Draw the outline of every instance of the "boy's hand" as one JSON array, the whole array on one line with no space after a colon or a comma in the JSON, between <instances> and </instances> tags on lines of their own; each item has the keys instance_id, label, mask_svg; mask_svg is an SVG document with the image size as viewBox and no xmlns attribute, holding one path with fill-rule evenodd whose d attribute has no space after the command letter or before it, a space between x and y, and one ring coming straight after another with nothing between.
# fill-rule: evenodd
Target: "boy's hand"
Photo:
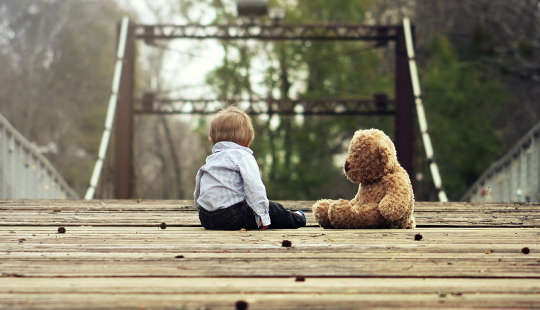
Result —
<instances>
[{"instance_id":1,"label":"boy's hand","mask_svg":"<svg viewBox=\"0 0 540 310\"><path fill-rule=\"evenodd\" d=\"M260 230L264 230L268 229L269 225L265 226L263 226L262 221L259 217L258 221L258 225Z\"/></svg>"}]
</instances>

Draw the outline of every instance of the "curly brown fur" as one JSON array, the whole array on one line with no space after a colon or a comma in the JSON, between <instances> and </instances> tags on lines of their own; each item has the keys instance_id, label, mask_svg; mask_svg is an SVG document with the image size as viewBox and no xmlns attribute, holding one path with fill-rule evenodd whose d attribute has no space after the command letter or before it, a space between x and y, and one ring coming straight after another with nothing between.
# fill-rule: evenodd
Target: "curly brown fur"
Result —
<instances>
[{"instance_id":1,"label":"curly brown fur","mask_svg":"<svg viewBox=\"0 0 540 310\"><path fill-rule=\"evenodd\" d=\"M414 206L414 196L411 183L407 172L399 165L394 145L389 137L378 129L357 130L350 144L345 165L345 174L351 182L360 184L356 196L350 201L342 199L336 200L323 199L316 202L312 207L314 215L321 226L327 228L414 228L415 224L413 212Z\"/></svg>"}]
</instances>

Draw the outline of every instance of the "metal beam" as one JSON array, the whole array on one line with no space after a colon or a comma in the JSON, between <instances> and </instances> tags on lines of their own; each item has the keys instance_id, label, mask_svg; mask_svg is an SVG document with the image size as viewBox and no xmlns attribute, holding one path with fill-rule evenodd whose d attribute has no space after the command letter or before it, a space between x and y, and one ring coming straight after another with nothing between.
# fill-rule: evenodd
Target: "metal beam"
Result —
<instances>
[{"instance_id":1,"label":"metal beam","mask_svg":"<svg viewBox=\"0 0 540 310\"><path fill-rule=\"evenodd\" d=\"M114 196L118 199L125 199L133 197L134 189L133 139L134 129L134 90L135 50L134 27L129 27L126 43L124 59L117 106L115 126L115 181Z\"/></svg>"},{"instance_id":2,"label":"metal beam","mask_svg":"<svg viewBox=\"0 0 540 310\"><path fill-rule=\"evenodd\" d=\"M410 75L409 68L408 58L406 49L405 38L403 27L400 27L396 41L395 52L396 65L395 66L395 98L396 107L395 130L395 142L398 159L400 163L408 173L412 183L415 185L414 158L415 132L414 119L415 119L414 108L414 97Z\"/></svg>"},{"instance_id":3,"label":"metal beam","mask_svg":"<svg viewBox=\"0 0 540 310\"><path fill-rule=\"evenodd\" d=\"M147 42L158 39L175 39L179 38L190 39L204 39L239 40L249 39L266 40L317 40L348 41L352 40L373 41L383 45L389 40L395 40L398 30L401 26L381 26L350 24L315 24L297 25L275 24L238 24L206 25L198 24L176 25L162 24L164 25L135 25L135 35L137 39L143 39Z\"/></svg>"},{"instance_id":4,"label":"metal beam","mask_svg":"<svg viewBox=\"0 0 540 310\"><path fill-rule=\"evenodd\" d=\"M394 111L390 109L393 104L381 95L376 95L376 100L366 99L299 99L291 100L269 99L187 99L183 98L171 99L157 99L153 102L149 102L152 94L144 94L142 108L135 111L138 114L196 114L203 115L214 114L226 106L234 104L245 109L246 113L253 115L269 114L290 115L393 115Z\"/></svg>"}]
</instances>

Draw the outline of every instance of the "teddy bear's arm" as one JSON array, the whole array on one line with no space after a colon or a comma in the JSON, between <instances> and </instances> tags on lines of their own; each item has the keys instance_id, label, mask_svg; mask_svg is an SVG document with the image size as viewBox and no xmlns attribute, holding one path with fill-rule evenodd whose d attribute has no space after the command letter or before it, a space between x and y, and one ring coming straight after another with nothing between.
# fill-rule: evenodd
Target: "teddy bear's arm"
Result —
<instances>
[{"instance_id":1,"label":"teddy bear's arm","mask_svg":"<svg viewBox=\"0 0 540 310\"><path fill-rule=\"evenodd\" d=\"M350 201L342 199L331 201L329 208L328 213L330 223L332 227L340 229L347 228L358 228L358 218L353 206Z\"/></svg>"},{"instance_id":2,"label":"teddy bear's arm","mask_svg":"<svg viewBox=\"0 0 540 310\"><path fill-rule=\"evenodd\" d=\"M315 218L321 227L326 228L331 228L331 224L329 219L329 215L328 213L330 205L333 201L334 200L325 199L324 199L317 201L312 207L312 211Z\"/></svg>"},{"instance_id":3,"label":"teddy bear's arm","mask_svg":"<svg viewBox=\"0 0 540 310\"><path fill-rule=\"evenodd\" d=\"M340 199L331 203L328 214L330 222L333 228L343 229L358 228L380 228L385 226L385 219L380 214L377 208L378 207L377 203L366 203L353 205L350 201Z\"/></svg>"},{"instance_id":4,"label":"teddy bear's arm","mask_svg":"<svg viewBox=\"0 0 540 310\"><path fill-rule=\"evenodd\" d=\"M380 202L378 208L380 213L387 221L392 222L399 220L411 212L413 197L412 187L410 181L406 172L398 172L384 177L383 182L385 189L385 195Z\"/></svg>"},{"instance_id":5,"label":"teddy bear's arm","mask_svg":"<svg viewBox=\"0 0 540 310\"><path fill-rule=\"evenodd\" d=\"M362 202L361 197L362 196L361 189L362 189L360 184L359 184L357 192L354 198L351 200L351 204L355 204L360 203Z\"/></svg>"}]
</instances>

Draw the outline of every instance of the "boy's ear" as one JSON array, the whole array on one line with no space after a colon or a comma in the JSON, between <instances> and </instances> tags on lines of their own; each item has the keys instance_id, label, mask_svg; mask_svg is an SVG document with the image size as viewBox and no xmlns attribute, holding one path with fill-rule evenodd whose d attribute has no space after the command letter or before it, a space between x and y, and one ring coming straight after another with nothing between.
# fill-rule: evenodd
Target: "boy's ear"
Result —
<instances>
[{"instance_id":1,"label":"boy's ear","mask_svg":"<svg viewBox=\"0 0 540 310\"><path fill-rule=\"evenodd\" d=\"M209 136L208 135L208 139L210 143L214 144L214 143L211 137Z\"/></svg>"}]
</instances>

